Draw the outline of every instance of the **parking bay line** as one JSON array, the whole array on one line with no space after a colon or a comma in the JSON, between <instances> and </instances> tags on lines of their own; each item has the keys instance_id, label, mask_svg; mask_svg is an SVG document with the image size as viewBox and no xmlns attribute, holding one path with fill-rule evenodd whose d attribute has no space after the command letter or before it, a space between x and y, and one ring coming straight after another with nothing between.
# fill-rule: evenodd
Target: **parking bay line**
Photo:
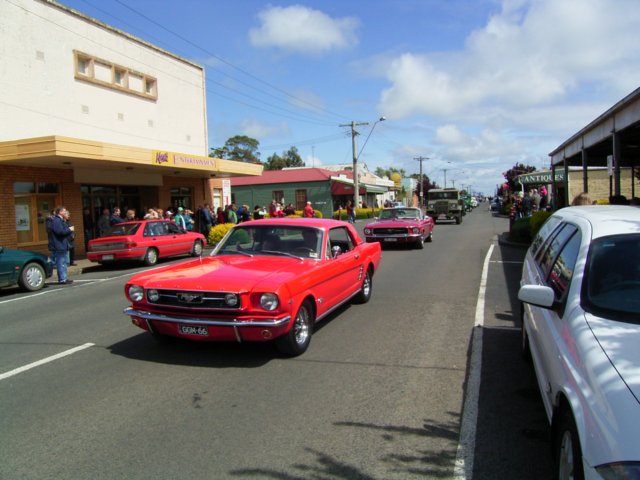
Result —
<instances>
[{"instance_id":1,"label":"parking bay line","mask_svg":"<svg viewBox=\"0 0 640 480\"><path fill-rule=\"evenodd\" d=\"M485 298L489 263L495 244L491 243L484 260L476 307L474 328L472 334L472 350L469 365L470 370L467 381L467 386L463 409L463 414L461 422L460 437L457 450L453 478L457 480L472 480L478 411L479 395L481 375L482 345L484 318Z\"/></svg>"},{"instance_id":2,"label":"parking bay line","mask_svg":"<svg viewBox=\"0 0 640 480\"><path fill-rule=\"evenodd\" d=\"M96 345L93 343L85 343L85 344L75 347L57 354L17 368L13 370L0 374L0 381L10 377L42 365L73 354L77 352L91 347Z\"/></svg>"}]
</instances>

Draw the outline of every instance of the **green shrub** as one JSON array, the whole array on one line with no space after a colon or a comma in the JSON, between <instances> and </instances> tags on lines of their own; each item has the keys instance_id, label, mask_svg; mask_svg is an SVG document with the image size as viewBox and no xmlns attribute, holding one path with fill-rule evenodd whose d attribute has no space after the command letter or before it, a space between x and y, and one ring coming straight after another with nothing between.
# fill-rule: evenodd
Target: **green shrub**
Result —
<instances>
[{"instance_id":1,"label":"green shrub","mask_svg":"<svg viewBox=\"0 0 640 480\"><path fill-rule=\"evenodd\" d=\"M232 223L225 223L223 224L218 224L213 227L210 231L208 237L208 243L212 246L217 245L231 228L236 225Z\"/></svg>"},{"instance_id":2,"label":"green shrub","mask_svg":"<svg viewBox=\"0 0 640 480\"><path fill-rule=\"evenodd\" d=\"M531 243L531 228L530 217L526 217L524 218L516 219L511 227L509 239L515 242L526 243Z\"/></svg>"},{"instance_id":3,"label":"green shrub","mask_svg":"<svg viewBox=\"0 0 640 480\"><path fill-rule=\"evenodd\" d=\"M543 211L539 211L534 213L530 219L530 237L532 240L536 236L542 225L551 214L552 216L552 212Z\"/></svg>"}]
</instances>

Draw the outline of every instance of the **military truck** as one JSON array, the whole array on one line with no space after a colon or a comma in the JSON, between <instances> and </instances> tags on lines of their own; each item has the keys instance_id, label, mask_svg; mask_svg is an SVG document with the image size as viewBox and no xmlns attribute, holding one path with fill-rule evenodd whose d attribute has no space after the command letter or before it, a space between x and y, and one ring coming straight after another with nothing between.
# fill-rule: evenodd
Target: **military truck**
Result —
<instances>
[{"instance_id":1,"label":"military truck","mask_svg":"<svg viewBox=\"0 0 640 480\"><path fill-rule=\"evenodd\" d=\"M432 189L427 192L427 214L436 222L439 220L455 220L456 225L462 223L462 219L464 212L464 202L458 190L454 188L447 188L443 189Z\"/></svg>"}]
</instances>

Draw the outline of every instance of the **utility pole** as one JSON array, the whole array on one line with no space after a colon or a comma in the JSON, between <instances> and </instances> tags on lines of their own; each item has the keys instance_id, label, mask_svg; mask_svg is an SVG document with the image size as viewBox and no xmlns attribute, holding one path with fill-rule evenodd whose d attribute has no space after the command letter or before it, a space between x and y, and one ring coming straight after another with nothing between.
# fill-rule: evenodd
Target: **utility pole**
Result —
<instances>
[{"instance_id":1,"label":"utility pole","mask_svg":"<svg viewBox=\"0 0 640 480\"><path fill-rule=\"evenodd\" d=\"M418 157L414 157L414 161L415 160L420 162L419 179L419 208L421 208L422 209L424 204L423 199L423 175L422 162L429 159L429 157L424 157L420 156Z\"/></svg>"},{"instance_id":2,"label":"utility pole","mask_svg":"<svg viewBox=\"0 0 640 480\"><path fill-rule=\"evenodd\" d=\"M447 187L446 188L447 182L446 177L446 173L448 169L443 169L444 175L444 187L442 187L446 189Z\"/></svg>"},{"instance_id":3,"label":"utility pole","mask_svg":"<svg viewBox=\"0 0 640 480\"><path fill-rule=\"evenodd\" d=\"M353 121L349 124L342 124L338 126L343 127L351 127L352 144L353 166L353 174L354 196L354 203L353 207L354 209L359 207L359 189L358 168L357 164L358 158L356 144L356 136L358 133L355 129L356 126L365 126L370 124L367 122L357 122Z\"/></svg>"}]
</instances>

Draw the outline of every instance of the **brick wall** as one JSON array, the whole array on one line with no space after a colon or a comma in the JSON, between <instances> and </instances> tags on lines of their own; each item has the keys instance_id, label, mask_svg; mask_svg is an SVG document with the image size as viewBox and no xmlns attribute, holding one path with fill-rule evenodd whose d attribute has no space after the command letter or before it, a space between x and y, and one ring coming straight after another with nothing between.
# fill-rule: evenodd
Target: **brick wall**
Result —
<instances>
[{"instance_id":1,"label":"brick wall","mask_svg":"<svg viewBox=\"0 0 640 480\"><path fill-rule=\"evenodd\" d=\"M82 202L80 186L73 181L73 171L69 169L37 168L1 165L0 170L0 203L3 207L4 217L0 225L0 244L8 248L18 248L17 244L14 190L14 182L35 182L58 183L62 186L56 199L56 205L64 205L70 212L72 221L76 226L76 256L84 255L84 241L82 229ZM19 247L21 249L30 250L48 254L47 241L32 243Z\"/></svg>"}]
</instances>

